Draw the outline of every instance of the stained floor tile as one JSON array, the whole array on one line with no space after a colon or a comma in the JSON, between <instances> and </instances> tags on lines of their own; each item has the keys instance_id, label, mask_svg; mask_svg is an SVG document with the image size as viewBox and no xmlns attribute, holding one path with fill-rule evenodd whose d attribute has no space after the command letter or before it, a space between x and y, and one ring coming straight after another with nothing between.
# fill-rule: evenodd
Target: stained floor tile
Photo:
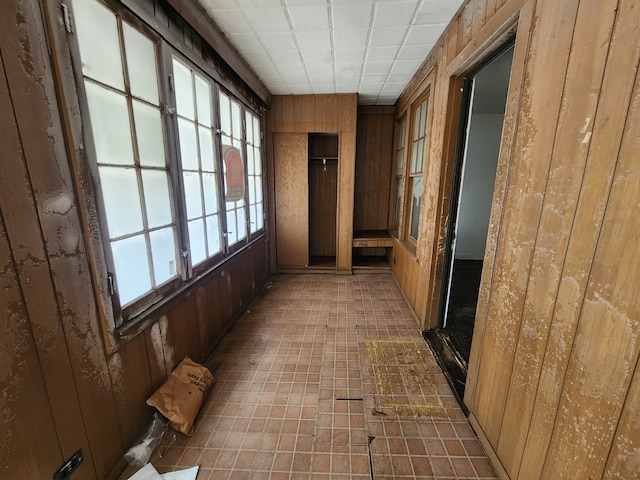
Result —
<instances>
[{"instance_id":1,"label":"stained floor tile","mask_svg":"<svg viewBox=\"0 0 640 480\"><path fill-rule=\"evenodd\" d=\"M214 374L216 382L196 422L196 433L190 438L178 434L174 444L160 456L157 449L151 460L161 473L197 464L201 467L197 480L230 479L372 479L496 478L480 444L455 401L445 379L421 336L412 312L390 274L349 275L276 275L271 278L261 294L221 343L207 364ZM386 355L394 358L383 367L372 365ZM405 351L389 350L389 345L401 345ZM419 370L419 377L408 376Z\"/></svg>"}]
</instances>

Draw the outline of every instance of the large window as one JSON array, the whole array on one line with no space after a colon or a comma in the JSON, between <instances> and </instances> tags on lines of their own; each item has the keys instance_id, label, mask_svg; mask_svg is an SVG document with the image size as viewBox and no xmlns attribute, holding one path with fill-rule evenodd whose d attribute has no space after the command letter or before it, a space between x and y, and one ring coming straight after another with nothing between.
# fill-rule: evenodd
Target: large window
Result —
<instances>
[{"instance_id":1,"label":"large window","mask_svg":"<svg viewBox=\"0 0 640 480\"><path fill-rule=\"evenodd\" d=\"M101 236L109 275L105 282L111 295L116 326L138 314L195 276L218 264L224 257L264 231L264 215L260 117L232 95L223 92L217 83L196 66L176 55L160 55L161 50L170 49L157 35L140 27L96 0L74 0L73 7L80 57L75 65L81 65L90 136L88 156L95 186ZM167 58L163 69L160 58Z\"/></svg>"},{"instance_id":2,"label":"large window","mask_svg":"<svg viewBox=\"0 0 640 480\"><path fill-rule=\"evenodd\" d=\"M414 244L417 242L419 234L419 223L422 197L423 187L423 172L426 152L428 128L428 96L418 105L414 111L412 120L413 126L411 146L411 159L407 184L409 201L407 217L407 239Z\"/></svg>"},{"instance_id":3,"label":"large window","mask_svg":"<svg viewBox=\"0 0 640 480\"><path fill-rule=\"evenodd\" d=\"M395 193L394 197L394 203L392 206L392 212L393 218L391 223L395 232L398 232L400 227L401 209L404 179L403 177L404 173L405 140L406 126L406 116L398 124L396 130L395 164L395 184L394 189Z\"/></svg>"}]
</instances>

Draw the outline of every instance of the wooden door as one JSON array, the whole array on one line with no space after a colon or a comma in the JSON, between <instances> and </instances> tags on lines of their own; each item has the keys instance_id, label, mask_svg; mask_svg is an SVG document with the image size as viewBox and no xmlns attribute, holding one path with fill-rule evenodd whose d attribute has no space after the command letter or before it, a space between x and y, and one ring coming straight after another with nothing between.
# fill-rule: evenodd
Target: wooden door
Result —
<instances>
[{"instance_id":1,"label":"wooden door","mask_svg":"<svg viewBox=\"0 0 640 480\"><path fill-rule=\"evenodd\" d=\"M275 192L276 242L277 267L303 267L308 265L309 249L309 220L308 153L308 137L306 133L274 133Z\"/></svg>"}]
</instances>

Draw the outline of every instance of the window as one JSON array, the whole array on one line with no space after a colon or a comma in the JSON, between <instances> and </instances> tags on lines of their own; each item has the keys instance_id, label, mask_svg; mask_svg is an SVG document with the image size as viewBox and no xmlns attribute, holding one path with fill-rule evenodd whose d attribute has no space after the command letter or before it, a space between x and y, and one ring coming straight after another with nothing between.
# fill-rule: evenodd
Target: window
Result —
<instances>
[{"instance_id":1,"label":"window","mask_svg":"<svg viewBox=\"0 0 640 480\"><path fill-rule=\"evenodd\" d=\"M401 209L403 190L404 161L405 147L406 118L403 118L399 123L396 130L395 166L395 191L394 204L392 208L393 221L392 219L393 230L398 232L400 227Z\"/></svg>"},{"instance_id":2,"label":"window","mask_svg":"<svg viewBox=\"0 0 640 480\"><path fill-rule=\"evenodd\" d=\"M417 242L419 234L419 224L421 204L423 188L423 173L427 142L426 142L428 131L428 96L414 111L412 120L413 124L411 147L411 159L407 186L408 190L409 208L407 221L407 238L412 245Z\"/></svg>"},{"instance_id":3,"label":"window","mask_svg":"<svg viewBox=\"0 0 640 480\"><path fill-rule=\"evenodd\" d=\"M219 97L221 138L224 175L224 187L227 229L225 233L229 247L230 246L247 237L247 220L245 204L245 184L244 161L242 151L243 140L242 135L242 117L240 104L221 91Z\"/></svg>"},{"instance_id":4,"label":"window","mask_svg":"<svg viewBox=\"0 0 640 480\"><path fill-rule=\"evenodd\" d=\"M172 205L170 172L168 166L157 79L157 58L154 43L96 1L75 1L74 6L82 60L82 70L93 138L98 180L106 223L106 231L120 304L129 304L174 278L180 273L176 250L177 235L175 213Z\"/></svg>"},{"instance_id":5,"label":"window","mask_svg":"<svg viewBox=\"0 0 640 480\"><path fill-rule=\"evenodd\" d=\"M245 119L246 129L246 144L248 175L248 195L250 218L250 233L252 234L264 228L264 208L262 188L262 163L260 151L261 143L261 132L259 118L247 110Z\"/></svg>"},{"instance_id":6,"label":"window","mask_svg":"<svg viewBox=\"0 0 640 480\"><path fill-rule=\"evenodd\" d=\"M260 117L231 95L223 92L213 79L176 54L160 56L161 51L169 47L147 27L133 27L126 14L112 11L97 0L74 0L73 7L79 50L84 91L89 118L85 119L93 141L88 143L88 156L94 182L102 242L109 273L108 285L112 299L116 327L135 316L195 276L217 265L232 251L237 250L264 231L263 179ZM165 58L166 79L161 76L160 58Z\"/></svg>"},{"instance_id":7,"label":"window","mask_svg":"<svg viewBox=\"0 0 640 480\"><path fill-rule=\"evenodd\" d=\"M185 201L189 243L189 255L192 268L222 251L220 215L218 193L217 157L214 146L215 130L213 125L212 98L212 83L189 67L174 57L173 62L173 69L180 156Z\"/></svg>"}]
</instances>

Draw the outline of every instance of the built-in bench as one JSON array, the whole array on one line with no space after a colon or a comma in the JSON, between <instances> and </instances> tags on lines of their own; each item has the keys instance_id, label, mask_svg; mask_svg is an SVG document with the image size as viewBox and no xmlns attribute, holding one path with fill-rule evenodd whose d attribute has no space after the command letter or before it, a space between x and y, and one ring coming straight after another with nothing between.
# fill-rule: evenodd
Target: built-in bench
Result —
<instances>
[{"instance_id":1,"label":"built-in bench","mask_svg":"<svg viewBox=\"0 0 640 480\"><path fill-rule=\"evenodd\" d=\"M354 232L352 247L358 247L373 248L380 247L392 247L394 239L386 230L359 230Z\"/></svg>"}]
</instances>

